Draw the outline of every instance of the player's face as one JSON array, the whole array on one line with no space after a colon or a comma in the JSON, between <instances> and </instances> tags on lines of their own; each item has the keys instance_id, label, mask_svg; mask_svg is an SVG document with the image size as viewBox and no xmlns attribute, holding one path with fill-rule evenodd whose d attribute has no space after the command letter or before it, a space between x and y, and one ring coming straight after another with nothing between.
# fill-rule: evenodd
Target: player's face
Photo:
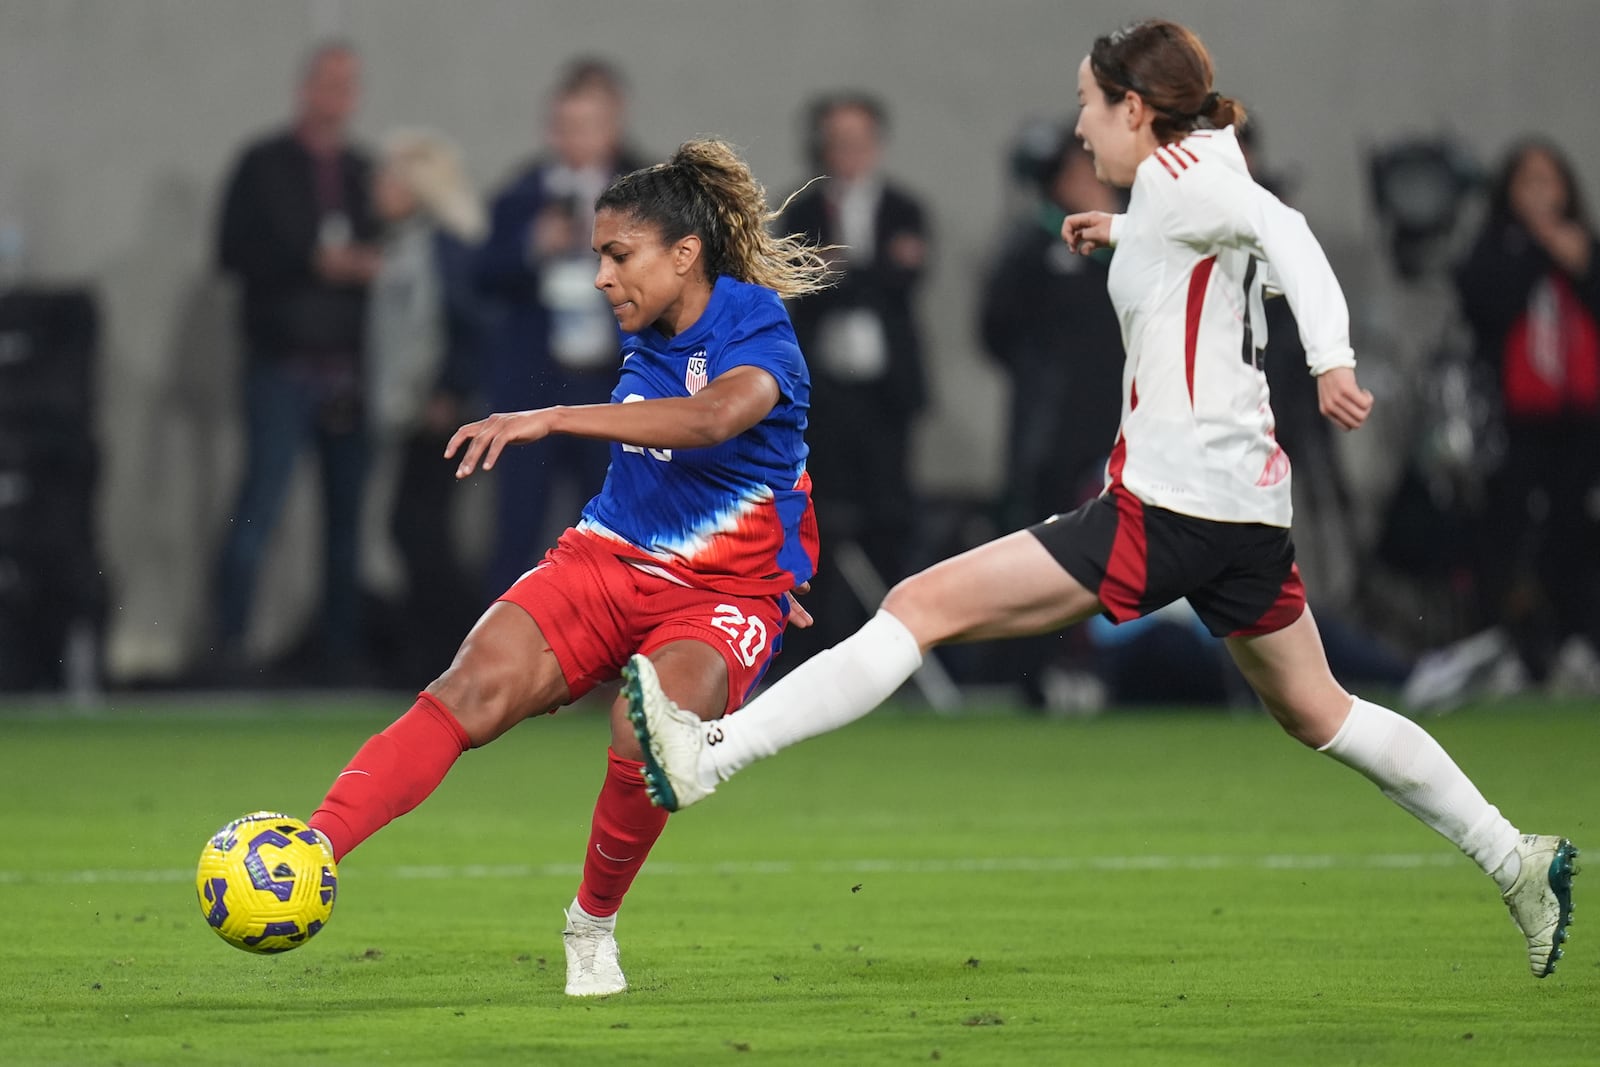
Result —
<instances>
[{"instance_id":1,"label":"player's face","mask_svg":"<svg viewBox=\"0 0 1600 1067\"><path fill-rule=\"evenodd\" d=\"M704 281L699 263L699 239L691 235L669 245L662 242L659 227L622 212L607 209L596 213L593 232L593 247L600 257L595 284L611 304L619 324L625 332L634 333L650 325L659 325L668 336L677 332L677 313L683 306L691 286Z\"/></svg>"},{"instance_id":2,"label":"player's face","mask_svg":"<svg viewBox=\"0 0 1600 1067\"><path fill-rule=\"evenodd\" d=\"M1127 98L1115 104L1109 102L1093 74L1089 58L1085 57L1079 67L1077 93L1080 110L1075 132L1093 159L1096 178L1120 187L1131 186L1139 160L1133 158L1135 139L1129 125Z\"/></svg>"}]
</instances>

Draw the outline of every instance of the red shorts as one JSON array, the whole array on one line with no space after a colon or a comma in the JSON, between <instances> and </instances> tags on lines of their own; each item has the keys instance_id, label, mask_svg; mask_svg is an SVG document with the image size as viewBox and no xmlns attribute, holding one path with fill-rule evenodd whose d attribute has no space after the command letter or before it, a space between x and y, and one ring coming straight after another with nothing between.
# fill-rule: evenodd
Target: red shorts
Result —
<instances>
[{"instance_id":1,"label":"red shorts","mask_svg":"<svg viewBox=\"0 0 1600 1067\"><path fill-rule=\"evenodd\" d=\"M607 539L569 528L539 564L498 599L521 607L535 620L556 657L574 701L601 683L616 679L630 654L647 654L676 640L697 640L721 651L728 670L728 698L724 714L738 709L760 681L780 645L787 614L781 598L736 596L684 586L620 560Z\"/></svg>"}]
</instances>

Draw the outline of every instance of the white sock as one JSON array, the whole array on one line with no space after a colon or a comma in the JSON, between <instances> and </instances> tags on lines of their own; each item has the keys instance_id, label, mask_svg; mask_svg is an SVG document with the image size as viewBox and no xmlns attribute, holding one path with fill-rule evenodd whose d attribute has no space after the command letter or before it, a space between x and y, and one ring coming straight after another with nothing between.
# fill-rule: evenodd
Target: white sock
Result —
<instances>
[{"instance_id":1,"label":"white sock","mask_svg":"<svg viewBox=\"0 0 1600 1067\"><path fill-rule=\"evenodd\" d=\"M1455 844L1500 884L1502 892L1509 888L1520 866L1515 853L1520 834L1486 799L1433 738L1413 722L1385 708L1357 698L1335 738L1319 749L1373 781L1389 798Z\"/></svg>"},{"instance_id":2,"label":"white sock","mask_svg":"<svg viewBox=\"0 0 1600 1067\"><path fill-rule=\"evenodd\" d=\"M899 620L882 609L855 634L806 661L731 716L706 723L708 746L698 769L703 785L711 786L725 780L744 767L807 738L835 730L866 715L894 693L923 662L917 640Z\"/></svg>"},{"instance_id":3,"label":"white sock","mask_svg":"<svg viewBox=\"0 0 1600 1067\"><path fill-rule=\"evenodd\" d=\"M587 924L595 925L614 930L616 923L616 913L604 917L592 915L583 909L576 896L568 909L568 914L571 918L578 919Z\"/></svg>"}]
</instances>

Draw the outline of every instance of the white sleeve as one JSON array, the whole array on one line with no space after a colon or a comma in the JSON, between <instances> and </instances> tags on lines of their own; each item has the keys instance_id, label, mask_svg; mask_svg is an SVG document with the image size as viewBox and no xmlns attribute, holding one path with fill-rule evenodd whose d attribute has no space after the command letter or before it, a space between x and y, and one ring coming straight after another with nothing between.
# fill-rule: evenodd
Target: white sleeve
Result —
<instances>
[{"instance_id":1,"label":"white sleeve","mask_svg":"<svg viewBox=\"0 0 1600 1067\"><path fill-rule=\"evenodd\" d=\"M1125 215L1121 213L1113 213L1111 217L1109 228L1108 242L1111 247L1115 247L1119 240L1120 234L1125 222Z\"/></svg>"},{"instance_id":2,"label":"white sleeve","mask_svg":"<svg viewBox=\"0 0 1600 1067\"><path fill-rule=\"evenodd\" d=\"M1186 170L1179 181L1165 183L1168 231L1174 238L1201 249L1221 247L1241 248L1265 259L1279 288L1295 314L1311 374L1318 375L1337 367L1354 367L1356 362L1349 338L1349 313L1345 297L1324 252L1300 212L1289 207L1246 176L1219 166Z\"/></svg>"}]
</instances>

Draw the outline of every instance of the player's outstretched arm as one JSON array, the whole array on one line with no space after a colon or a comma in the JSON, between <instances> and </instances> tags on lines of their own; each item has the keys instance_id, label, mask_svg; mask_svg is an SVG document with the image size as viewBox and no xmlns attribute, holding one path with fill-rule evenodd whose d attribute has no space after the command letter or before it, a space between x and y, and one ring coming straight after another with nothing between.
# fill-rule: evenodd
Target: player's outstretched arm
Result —
<instances>
[{"instance_id":1,"label":"player's outstretched arm","mask_svg":"<svg viewBox=\"0 0 1600 1067\"><path fill-rule=\"evenodd\" d=\"M479 468L490 470L506 446L535 442L555 433L659 449L706 448L727 441L761 422L780 401L778 382L767 370L745 364L722 374L694 396L645 400L632 403L554 407L514 413L497 413L458 428L447 445L443 456L451 459L466 444L456 477L466 478Z\"/></svg>"}]
</instances>

